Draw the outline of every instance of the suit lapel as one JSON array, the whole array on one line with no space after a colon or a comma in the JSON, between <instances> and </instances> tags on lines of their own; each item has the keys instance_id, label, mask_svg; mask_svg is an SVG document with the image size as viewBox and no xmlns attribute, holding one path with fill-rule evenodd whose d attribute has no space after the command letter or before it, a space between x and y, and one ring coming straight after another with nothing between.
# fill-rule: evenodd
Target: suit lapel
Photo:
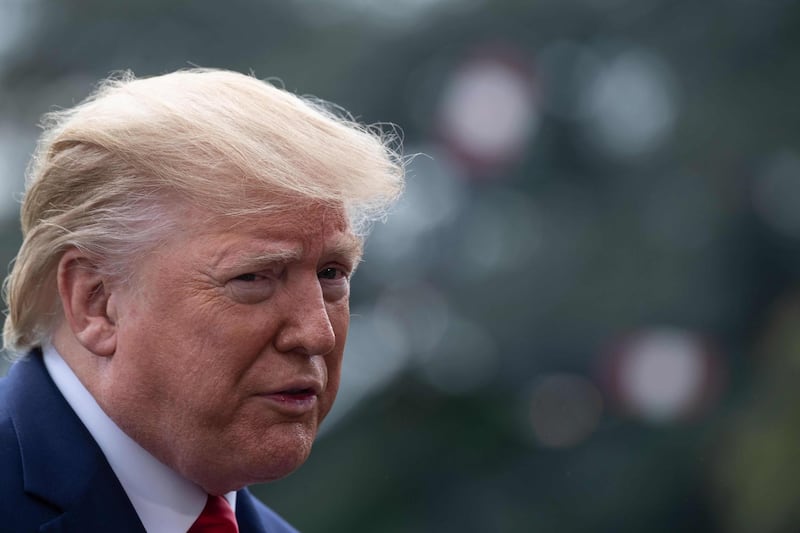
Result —
<instances>
[{"instance_id":1,"label":"suit lapel","mask_svg":"<svg viewBox=\"0 0 800 533\"><path fill-rule=\"evenodd\" d=\"M254 497L246 488L237 492L236 507L236 516L240 533L268 533L267 525L263 521L258 511Z\"/></svg>"},{"instance_id":2,"label":"suit lapel","mask_svg":"<svg viewBox=\"0 0 800 533\"><path fill-rule=\"evenodd\" d=\"M63 512L58 518L42 526L42 531L111 531L143 533L144 529L120 484L101 451L88 431L63 398L47 373L40 353L34 352L22 361L14 365L9 373L8 407L17 433L21 454L26 492L50 503Z\"/></svg>"}]
</instances>

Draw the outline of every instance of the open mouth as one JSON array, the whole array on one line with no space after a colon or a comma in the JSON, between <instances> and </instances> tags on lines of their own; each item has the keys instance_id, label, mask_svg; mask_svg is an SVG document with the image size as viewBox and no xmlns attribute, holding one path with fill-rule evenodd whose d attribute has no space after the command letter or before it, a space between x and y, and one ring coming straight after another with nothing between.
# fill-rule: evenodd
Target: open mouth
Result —
<instances>
[{"instance_id":1,"label":"open mouth","mask_svg":"<svg viewBox=\"0 0 800 533\"><path fill-rule=\"evenodd\" d=\"M317 395L313 388L293 388L275 392L269 395L269 397L276 401L287 404L304 404L313 402L316 399Z\"/></svg>"},{"instance_id":2,"label":"open mouth","mask_svg":"<svg viewBox=\"0 0 800 533\"><path fill-rule=\"evenodd\" d=\"M315 394L314 390L310 388L297 388L293 389L288 389L284 391L277 392L278 395L283 395L293 397L307 397L314 396Z\"/></svg>"}]
</instances>

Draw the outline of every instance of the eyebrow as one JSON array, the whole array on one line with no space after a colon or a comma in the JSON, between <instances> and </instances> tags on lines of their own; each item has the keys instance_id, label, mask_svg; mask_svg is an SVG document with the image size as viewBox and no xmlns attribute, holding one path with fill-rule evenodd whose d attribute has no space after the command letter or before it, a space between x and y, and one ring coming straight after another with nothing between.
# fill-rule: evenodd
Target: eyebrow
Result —
<instances>
[{"instance_id":1,"label":"eyebrow","mask_svg":"<svg viewBox=\"0 0 800 533\"><path fill-rule=\"evenodd\" d=\"M269 265L283 265L298 261L302 258L302 248L287 248L283 249L264 251L257 253L240 255L227 264L228 268L243 269L257 268Z\"/></svg>"},{"instance_id":2,"label":"eyebrow","mask_svg":"<svg viewBox=\"0 0 800 533\"><path fill-rule=\"evenodd\" d=\"M326 246L325 251L325 255L329 256L340 257L352 262L352 267L354 270L362 258L363 252L363 240L351 234L340 235L333 243Z\"/></svg>"},{"instance_id":3,"label":"eyebrow","mask_svg":"<svg viewBox=\"0 0 800 533\"><path fill-rule=\"evenodd\" d=\"M299 261L302 257L303 252L302 248L296 248L292 249L285 249L262 252L255 255L249 256L244 258L246 262L284 264Z\"/></svg>"},{"instance_id":4,"label":"eyebrow","mask_svg":"<svg viewBox=\"0 0 800 533\"><path fill-rule=\"evenodd\" d=\"M302 260L304 253L303 246L263 251L253 254L245 254L234 259L228 266L236 269L253 268L269 265L285 265ZM352 263L350 267L354 270L361 260L363 252L363 240L351 234L337 237L325 246L322 257L331 257Z\"/></svg>"}]
</instances>

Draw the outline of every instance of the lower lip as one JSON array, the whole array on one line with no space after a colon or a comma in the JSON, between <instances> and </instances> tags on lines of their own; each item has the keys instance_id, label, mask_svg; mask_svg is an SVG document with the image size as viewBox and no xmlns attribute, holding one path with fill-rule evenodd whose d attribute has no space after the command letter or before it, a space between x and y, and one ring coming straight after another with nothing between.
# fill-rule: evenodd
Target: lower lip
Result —
<instances>
[{"instance_id":1,"label":"lower lip","mask_svg":"<svg viewBox=\"0 0 800 533\"><path fill-rule=\"evenodd\" d=\"M296 394L275 393L262 396L278 407L282 411L291 415L301 415L313 410L317 402L317 397L314 393Z\"/></svg>"}]
</instances>

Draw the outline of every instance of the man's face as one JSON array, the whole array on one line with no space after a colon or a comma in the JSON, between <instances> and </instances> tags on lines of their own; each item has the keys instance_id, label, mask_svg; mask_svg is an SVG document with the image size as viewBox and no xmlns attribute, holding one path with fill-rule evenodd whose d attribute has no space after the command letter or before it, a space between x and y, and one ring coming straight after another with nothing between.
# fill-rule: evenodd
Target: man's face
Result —
<instances>
[{"instance_id":1,"label":"man's face","mask_svg":"<svg viewBox=\"0 0 800 533\"><path fill-rule=\"evenodd\" d=\"M184 231L142 262L133 286L114 293L112 304L117 308L117 346L112 365L112 390L104 391L104 408L127 433L164 462L210 491L220 492L285 476L303 463L308 456L319 425L332 406L339 384L341 364L349 322L349 277L359 257L360 243L350 232L341 211L307 206L252 220L217 220L205 224L202 210L188 210Z\"/></svg>"}]
</instances>

